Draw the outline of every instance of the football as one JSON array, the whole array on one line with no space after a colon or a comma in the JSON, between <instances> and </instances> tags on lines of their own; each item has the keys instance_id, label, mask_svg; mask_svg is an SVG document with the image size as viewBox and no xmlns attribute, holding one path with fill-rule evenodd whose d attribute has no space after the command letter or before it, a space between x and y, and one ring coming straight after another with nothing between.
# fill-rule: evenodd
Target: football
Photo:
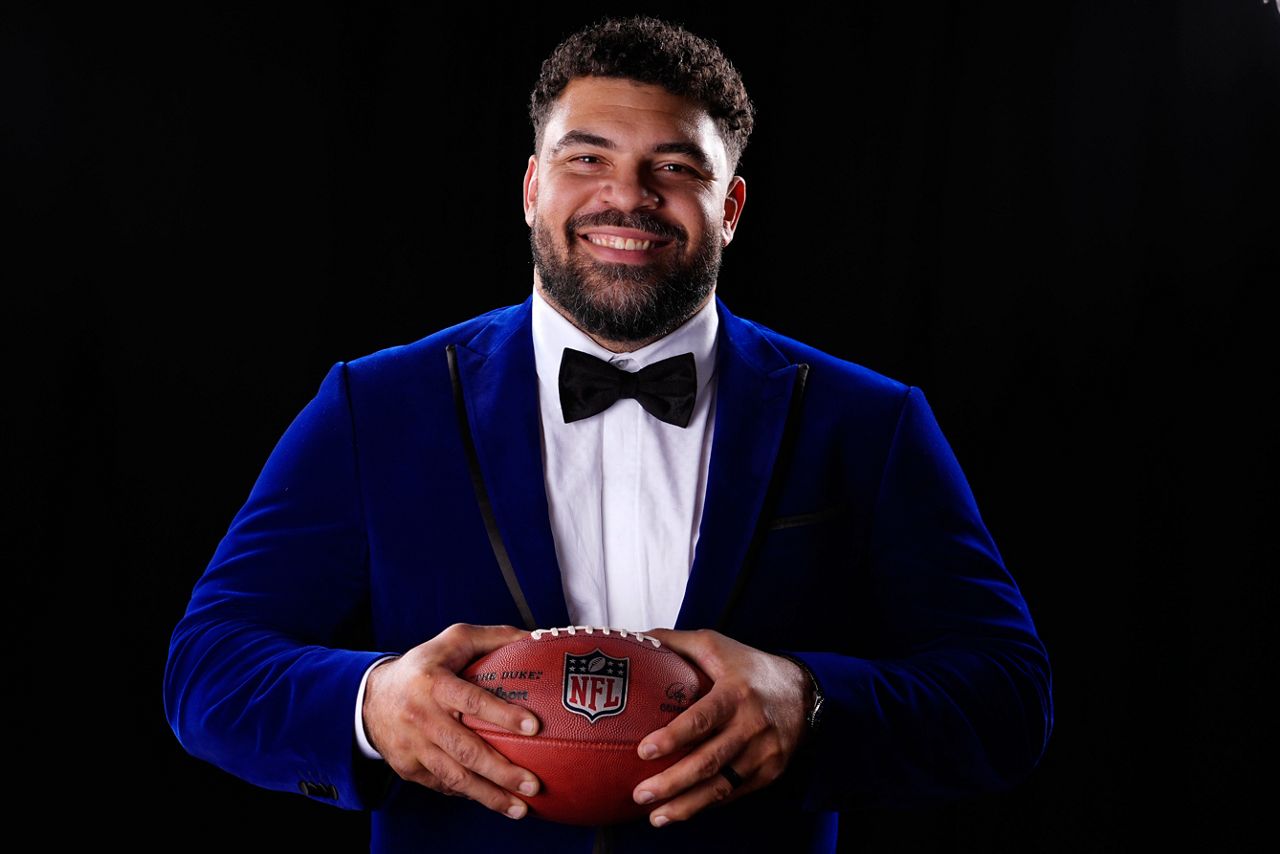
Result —
<instances>
[{"instance_id":1,"label":"football","mask_svg":"<svg viewBox=\"0 0 1280 854\"><path fill-rule=\"evenodd\" d=\"M639 805L631 797L636 784L676 763L684 753L648 760L639 759L637 747L643 737L671 722L709 689L711 680L694 665L650 636L618 629L581 627L534 630L529 637L495 650L471 663L460 675L505 700L532 710L542 723L537 735L529 736L513 733L466 715L461 720L506 758L537 775L542 784L538 795L523 798L533 814L551 821L580 825L614 824L645 817L658 803Z\"/></svg>"}]
</instances>

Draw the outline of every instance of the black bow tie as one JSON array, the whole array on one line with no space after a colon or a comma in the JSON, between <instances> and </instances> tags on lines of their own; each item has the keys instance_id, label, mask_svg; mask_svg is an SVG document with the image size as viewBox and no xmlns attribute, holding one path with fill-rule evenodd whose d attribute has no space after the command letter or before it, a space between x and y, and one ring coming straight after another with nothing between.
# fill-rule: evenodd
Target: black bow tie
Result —
<instances>
[{"instance_id":1,"label":"black bow tie","mask_svg":"<svg viewBox=\"0 0 1280 854\"><path fill-rule=\"evenodd\" d=\"M563 415L566 423L589 417L605 410L620 398L634 398L649 413L660 420L683 428L687 426L693 412L697 388L695 359L691 352L661 360L633 373L622 370L592 355L566 347L563 352L559 376L559 389Z\"/></svg>"}]
</instances>

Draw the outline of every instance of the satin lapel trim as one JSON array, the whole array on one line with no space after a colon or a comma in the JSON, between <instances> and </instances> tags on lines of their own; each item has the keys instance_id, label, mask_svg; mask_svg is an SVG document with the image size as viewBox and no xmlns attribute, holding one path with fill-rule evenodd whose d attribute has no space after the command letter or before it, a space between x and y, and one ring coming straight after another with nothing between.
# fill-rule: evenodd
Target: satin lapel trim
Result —
<instances>
[{"instance_id":1,"label":"satin lapel trim","mask_svg":"<svg viewBox=\"0 0 1280 854\"><path fill-rule=\"evenodd\" d=\"M498 313L492 322L472 339L457 348L459 374L468 417L484 481L505 548L535 620L543 627L562 626L569 622L551 528L543 468L536 368L531 333L531 296L524 303ZM460 572L478 571L475 567L459 567ZM495 563L491 571L500 572Z\"/></svg>"},{"instance_id":2,"label":"satin lapel trim","mask_svg":"<svg viewBox=\"0 0 1280 854\"><path fill-rule=\"evenodd\" d=\"M762 508L782 438L797 370L755 327L731 314L717 296L722 336L717 349L717 392L713 443L698 543L676 629L715 628L743 565Z\"/></svg>"}]
</instances>

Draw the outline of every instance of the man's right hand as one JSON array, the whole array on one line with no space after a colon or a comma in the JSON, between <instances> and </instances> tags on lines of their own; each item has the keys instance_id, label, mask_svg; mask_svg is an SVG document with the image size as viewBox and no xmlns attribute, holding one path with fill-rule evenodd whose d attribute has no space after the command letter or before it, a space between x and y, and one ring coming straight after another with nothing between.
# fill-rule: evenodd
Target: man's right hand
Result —
<instances>
[{"instance_id":1,"label":"man's right hand","mask_svg":"<svg viewBox=\"0 0 1280 854\"><path fill-rule=\"evenodd\" d=\"M536 794L540 784L532 773L508 761L459 720L464 713L516 733L533 735L540 725L532 712L507 702L456 675L474 659L506 644L527 637L529 633L509 626L480 626L456 624L399 657L376 666L368 676L362 712L365 731L371 743L400 777L446 794L465 796L512 818L523 818L528 806L511 793Z\"/></svg>"}]
</instances>

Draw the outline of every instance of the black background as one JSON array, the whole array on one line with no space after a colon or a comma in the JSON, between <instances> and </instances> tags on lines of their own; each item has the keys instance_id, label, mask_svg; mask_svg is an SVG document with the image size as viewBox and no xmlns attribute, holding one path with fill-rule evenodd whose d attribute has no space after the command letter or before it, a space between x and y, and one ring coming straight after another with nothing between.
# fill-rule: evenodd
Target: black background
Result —
<instances>
[{"instance_id":1,"label":"black background","mask_svg":"<svg viewBox=\"0 0 1280 854\"><path fill-rule=\"evenodd\" d=\"M653 3L642 7L717 40L740 69L760 112L742 167L749 197L717 291L737 314L924 389L965 470L987 521L1030 605L1055 667L1056 729L1040 768L1017 790L927 811L846 816L842 851L1119 851L1158 835L1223 848L1247 838L1267 801L1248 779L1270 767L1274 710L1262 701L1271 670L1265 636L1276 562L1269 499L1275 474L1270 308L1280 236L1280 17L1273 2L899 3L886 0L823 10L789 4L753 14ZM7 244L5 466L18 507L4 553L12 591L8 712L25 804L58 812L48 837L162 839L175 824L211 845L357 851L366 845L367 817L251 786L187 756L165 725L160 688L169 635L194 584L278 437L333 365L527 297L532 280L519 186L532 144L525 103L542 58L569 32L620 5L568 11L479 5L448 13L417 4L334 7L184 3L160 10L10 8L0 47Z\"/></svg>"}]
</instances>

